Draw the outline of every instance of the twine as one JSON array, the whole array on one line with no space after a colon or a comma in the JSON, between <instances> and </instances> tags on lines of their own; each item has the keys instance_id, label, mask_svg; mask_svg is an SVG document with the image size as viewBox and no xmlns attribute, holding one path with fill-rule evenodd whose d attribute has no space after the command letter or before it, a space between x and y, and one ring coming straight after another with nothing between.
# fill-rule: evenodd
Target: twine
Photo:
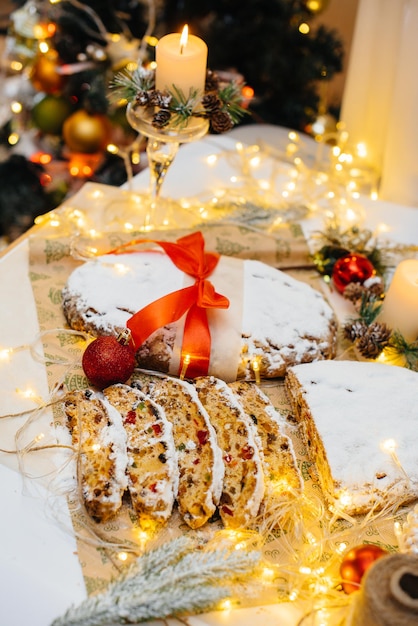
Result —
<instances>
[{"instance_id":1,"label":"twine","mask_svg":"<svg viewBox=\"0 0 418 626\"><path fill-rule=\"evenodd\" d=\"M398 553L385 556L375 562L365 575L362 587L353 602L350 617L347 622L347 626L411 626L418 623L418 559L414 555Z\"/></svg>"}]
</instances>

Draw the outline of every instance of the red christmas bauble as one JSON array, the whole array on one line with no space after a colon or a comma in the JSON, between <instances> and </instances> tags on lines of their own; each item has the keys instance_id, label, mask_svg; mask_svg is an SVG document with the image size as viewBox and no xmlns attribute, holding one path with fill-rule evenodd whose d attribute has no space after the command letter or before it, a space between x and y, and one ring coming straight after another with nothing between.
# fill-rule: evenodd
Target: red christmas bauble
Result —
<instances>
[{"instance_id":1,"label":"red christmas bauble","mask_svg":"<svg viewBox=\"0 0 418 626\"><path fill-rule=\"evenodd\" d=\"M131 343L127 341L125 336L121 336L117 338L113 336L101 336L90 343L83 354L82 361L82 367L87 378L91 384L101 389L113 384L126 382L132 374L135 366L135 351Z\"/></svg>"},{"instance_id":2,"label":"red christmas bauble","mask_svg":"<svg viewBox=\"0 0 418 626\"><path fill-rule=\"evenodd\" d=\"M337 260L333 268L332 277L334 283L337 289L340 293L343 293L346 286L351 282L362 283L376 273L373 265L368 258L362 255L354 253L350 253Z\"/></svg>"},{"instance_id":3,"label":"red christmas bauble","mask_svg":"<svg viewBox=\"0 0 418 626\"><path fill-rule=\"evenodd\" d=\"M351 548L344 556L340 568L340 574L342 581L343 590L348 594L353 592L359 590L362 578L371 565L378 559L387 554L386 550L374 544L365 544Z\"/></svg>"}]
</instances>

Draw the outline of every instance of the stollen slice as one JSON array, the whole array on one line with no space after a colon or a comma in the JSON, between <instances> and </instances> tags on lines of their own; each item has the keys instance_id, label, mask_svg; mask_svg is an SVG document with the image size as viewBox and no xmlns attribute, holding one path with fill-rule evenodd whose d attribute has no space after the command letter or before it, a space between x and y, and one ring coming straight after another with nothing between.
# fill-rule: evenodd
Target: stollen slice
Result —
<instances>
[{"instance_id":1,"label":"stollen slice","mask_svg":"<svg viewBox=\"0 0 418 626\"><path fill-rule=\"evenodd\" d=\"M267 497L294 496L302 491L302 479L298 468L292 441L284 432L283 419L264 392L254 383L246 381L237 381L228 385L237 397L245 412L253 422L261 442L263 454L263 465L265 477L266 493Z\"/></svg>"},{"instance_id":2,"label":"stollen slice","mask_svg":"<svg viewBox=\"0 0 418 626\"><path fill-rule=\"evenodd\" d=\"M129 490L133 507L143 525L151 520L163 523L167 521L171 515L178 488L178 468L172 429L172 424L168 421L162 408L140 391L124 384L116 384L104 389L103 393L110 404L120 413L127 438L127 448L128 462L127 469Z\"/></svg>"},{"instance_id":3,"label":"stollen slice","mask_svg":"<svg viewBox=\"0 0 418 626\"><path fill-rule=\"evenodd\" d=\"M72 442L77 452L77 476L83 501L87 512L96 522L106 522L117 514L121 507L123 495L127 487L126 469L128 460L126 450L126 436L119 413L98 394L90 390L69 392L65 397L63 403L64 411L72 438Z\"/></svg>"},{"instance_id":4,"label":"stollen slice","mask_svg":"<svg viewBox=\"0 0 418 626\"><path fill-rule=\"evenodd\" d=\"M180 513L187 525L194 529L203 526L214 514L221 495L224 471L221 452L217 443L215 431L200 401L194 388L190 383L169 377L150 376L143 376L132 384L138 386L158 404L163 407L167 418L173 425L173 435L177 453L179 472L179 483L177 500Z\"/></svg>"},{"instance_id":5,"label":"stollen slice","mask_svg":"<svg viewBox=\"0 0 418 626\"><path fill-rule=\"evenodd\" d=\"M215 428L219 444L221 448L225 467L225 474L222 494L219 506L219 512L224 525L229 528L248 527L257 516L264 494L264 478L261 454L261 443L257 439L257 435L253 425L241 406L233 392L224 381L212 376L196 378L194 382L200 400L207 411L211 422Z\"/></svg>"}]
</instances>

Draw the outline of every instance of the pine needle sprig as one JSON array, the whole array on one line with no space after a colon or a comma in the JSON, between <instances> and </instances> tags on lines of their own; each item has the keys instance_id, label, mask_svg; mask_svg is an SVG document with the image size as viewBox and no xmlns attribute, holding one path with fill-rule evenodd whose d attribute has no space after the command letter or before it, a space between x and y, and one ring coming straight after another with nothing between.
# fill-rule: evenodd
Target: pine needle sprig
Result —
<instances>
[{"instance_id":1,"label":"pine needle sprig","mask_svg":"<svg viewBox=\"0 0 418 626\"><path fill-rule=\"evenodd\" d=\"M202 542L189 536L182 536L140 556L123 575L111 584L105 593L88 598L77 607L71 607L64 615L53 622L52 626L104 626L110 623L121 624L138 624L148 620L204 611L215 607L217 603L233 593L234 584L250 574L260 561L260 552L250 551L203 548Z\"/></svg>"},{"instance_id":2,"label":"pine needle sprig","mask_svg":"<svg viewBox=\"0 0 418 626\"><path fill-rule=\"evenodd\" d=\"M218 96L222 103L225 110L227 110L234 124L238 124L244 115L249 112L241 106L242 98L241 91L239 87L236 83L232 82L219 89Z\"/></svg>"},{"instance_id":3,"label":"pine needle sprig","mask_svg":"<svg viewBox=\"0 0 418 626\"><path fill-rule=\"evenodd\" d=\"M382 309L382 299L369 292L363 292L361 298L359 309L359 315L361 320L369 327L377 318Z\"/></svg>"},{"instance_id":4,"label":"pine needle sprig","mask_svg":"<svg viewBox=\"0 0 418 626\"><path fill-rule=\"evenodd\" d=\"M129 101L133 101L138 93L139 92L145 92L155 88L155 72L151 70L147 70L141 66L140 66L131 72L125 69L116 74L111 83L113 90L114 97Z\"/></svg>"},{"instance_id":5,"label":"pine needle sprig","mask_svg":"<svg viewBox=\"0 0 418 626\"><path fill-rule=\"evenodd\" d=\"M188 97L186 97L182 90L179 89L173 84L173 91L170 106L170 110L173 115L172 120L174 126L184 125L191 116L198 102L198 90L192 89L190 91Z\"/></svg>"},{"instance_id":6,"label":"pine needle sprig","mask_svg":"<svg viewBox=\"0 0 418 626\"><path fill-rule=\"evenodd\" d=\"M409 343L399 331L393 331L387 348L386 349L386 353L389 360L393 357L396 359L400 356L404 359L406 367L414 371L418 371L418 340Z\"/></svg>"}]
</instances>

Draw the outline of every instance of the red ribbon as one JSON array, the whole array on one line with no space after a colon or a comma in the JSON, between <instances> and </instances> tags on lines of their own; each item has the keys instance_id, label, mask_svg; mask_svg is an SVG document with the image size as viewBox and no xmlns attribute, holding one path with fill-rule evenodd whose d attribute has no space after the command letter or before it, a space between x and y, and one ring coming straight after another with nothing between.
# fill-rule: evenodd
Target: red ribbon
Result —
<instances>
[{"instance_id":1,"label":"red ribbon","mask_svg":"<svg viewBox=\"0 0 418 626\"><path fill-rule=\"evenodd\" d=\"M178 269L195 278L193 285L168 294L151 303L133 315L127 322L127 326L131 332L135 346L141 346L151 334L161 327L179 320L186 312L180 367L181 372L183 368L184 358L187 354L191 361L187 368L187 376L191 378L208 374L210 357L211 337L207 314L207 308L225 309L229 307L229 299L216 292L214 286L207 278L211 275L218 263L220 255L212 252L205 252L202 232L196 232L178 239L176 243L147 239L140 239L130 242L127 246L143 243L154 243L160 245ZM125 246L121 246L113 253L121 253Z\"/></svg>"}]
</instances>

